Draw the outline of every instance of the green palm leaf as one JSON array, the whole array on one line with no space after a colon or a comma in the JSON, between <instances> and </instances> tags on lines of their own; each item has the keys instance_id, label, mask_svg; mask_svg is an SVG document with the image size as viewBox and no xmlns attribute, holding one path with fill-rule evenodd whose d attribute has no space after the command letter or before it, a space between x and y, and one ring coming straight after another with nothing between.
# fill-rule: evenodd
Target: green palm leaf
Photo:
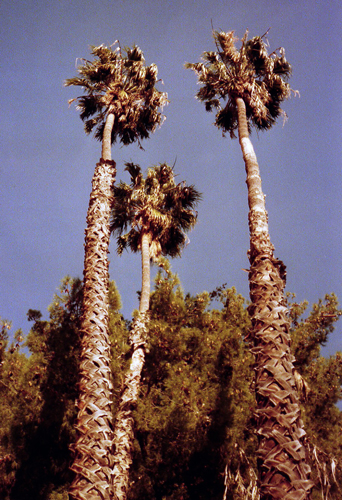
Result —
<instances>
[{"instance_id":1,"label":"green palm leaf","mask_svg":"<svg viewBox=\"0 0 342 500\"><path fill-rule=\"evenodd\" d=\"M166 164L161 164L148 169L145 180L142 176L140 166L133 163L126 163L126 169L131 177L131 185L121 182L114 190L115 200L111 220L111 232L118 235L117 241L119 254L125 249L130 248L133 252L140 251L142 234L150 233L154 259L161 255L173 257L179 255L187 240L186 234L195 224L197 220L197 214L193 209L202 197L193 185L187 186L184 182L175 184L173 169Z\"/></svg>"},{"instance_id":2,"label":"green palm leaf","mask_svg":"<svg viewBox=\"0 0 342 500\"><path fill-rule=\"evenodd\" d=\"M147 67L140 47L126 48L123 55L120 46L113 49L102 45L91 49L94 60L86 60L82 59L78 69L79 76L65 80L65 86L81 86L85 94L68 102L77 101L77 107L80 111L80 117L85 123L85 132L88 134L94 131L94 137L102 142L104 126L108 113L114 113L115 117L111 140L113 144L119 139L124 145L147 138L163 121L162 108L168 101L166 93L157 90L158 76L157 66L153 64Z\"/></svg>"},{"instance_id":3,"label":"green palm leaf","mask_svg":"<svg viewBox=\"0 0 342 500\"><path fill-rule=\"evenodd\" d=\"M199 100L204 103L207 111L216 113L215 125L225 133L228 132L234 138L238 125L237 119L236 98L242 98L245 103L249 128L255 127L260 130L269 129L280 115L286 115L281 108L282 101L290 96L292 90L287 81L291 73L291 67L285 57L285 52L282 47L269 55L264 37L257 36L247 41L247 31L241 41L240 51L235 47L236 39L233 31L227 33L215 31L213 33L216 45L217 51L204 52L202 58L203 62L185 64L186 68L194 70L197 74L200 88L196 95Z\"/></svg>"}]
</instances>

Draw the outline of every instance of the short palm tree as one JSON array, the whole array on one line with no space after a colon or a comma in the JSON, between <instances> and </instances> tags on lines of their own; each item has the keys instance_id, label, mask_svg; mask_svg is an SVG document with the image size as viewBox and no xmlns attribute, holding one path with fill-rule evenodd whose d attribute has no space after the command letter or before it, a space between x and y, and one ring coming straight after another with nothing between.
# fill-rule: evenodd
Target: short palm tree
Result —
<instances>
[{"instance_id":1,"label":"short palm tree","mask_svg":"<svg viewBox=\"0 0 342 500\"><path fill-rule=\"evenodd\" d=\"M111 229L117 236L117 246L119 255L126 249L141 253L142 261L142 285L139 308L139 313L133 322L130 339L132 354L130 368L125 379L114 431L115 456L114 461L114 500L126 500L128 487L129 469L132 462L132 451L134 435L134 422L132 413L138 398L141 374L144 365L150 290L150 260L157 261L162 256L178 257L187 242L186 233L196 224L197 216L194 207L200 199L200 195L193 186L188 186L183 182L176 185L173 169L165 163L148 169L146 179L143 178L140 167L132 163L127 163L126 167L131 177L130 185L121 182L114 190L115 199L111 221Z\"/></svg>"},{"instance_id":2,"label":"short palm tree","mask_svg":"<svg viewBox=\"0 0 342 500\"><path fill-rule=\"evenodd\" d=\"M166 94L156 90L157 68L155 64L145 67L143 53L137 46L127 50L124 56L119 46L115 49L100 46L92 48L93 61L83 60L78 69L79 76L66 80L65 86L75 85L82 88L84 94L68 102L77 101L81 118L85 123L86 134L95 130L95 137L102 142L102 154L94 173L87 217L87 225L85 243L83 316L81 329L83 350L81 359L76 442L74 446L74 460L71 468L76 474L69 492L74 499L109 500L112 496L111 490L113 465L112 448L113 431L111 402L110 347L108 333L108 249L110 232L109 227L110 212L113 202L113 188L116 174L115 163L111 158L111 146L117 139L125 145L148 137L162 121L161 107L168 101Z\"/></svg>"},{"instance_id":3,"label":"short palm tree","mask_svg":"<svg viewBox=\"0 0 342 500\"><path fill-rule=\"evenodd\" d=\"M305 434L300 416L300 408L295 384L293 360L290 350L289 323L287 309L284 302L285 265L274 257L274 248L271 244L268 227L268 220L257 159L249 135L252 126L261 131L269 129L280 115L285 115L281 108L282 101L290 96L291 91L288 80L291 70L282 48L268 55L264 34L248 40L246 32L239 50L235 46L234 32L213 32L217 50L203 53L203 62L185 65L197 73L200 87L196 98L205 103L206 111L214 111L216 115L215 125L224 132L229 132L232 138L237 130L242 151L247 177L249 212L250 248L249 252L250 268L249 274L251 305L249 309L252 321L251 337L254 344L253 350L256 364L257 431L259 438L258 457L261 499L306 499L313 484L307 478L311 468L307 465L303 438Z\"/></svg>"}]
</instances>

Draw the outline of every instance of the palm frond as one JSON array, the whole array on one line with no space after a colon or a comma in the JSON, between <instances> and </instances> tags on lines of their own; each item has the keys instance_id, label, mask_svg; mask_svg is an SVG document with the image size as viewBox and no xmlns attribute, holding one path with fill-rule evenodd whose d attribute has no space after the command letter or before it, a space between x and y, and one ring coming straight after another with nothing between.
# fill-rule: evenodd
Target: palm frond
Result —
<instances>
[{"instance_id":1,"label":"palm frond","mask_svg":"<svg viewBox=\"0 0 342 500\"><path fill-rule=\"evenodd\" d=\"M151 257L157 259L161 254L173 257L179 255L187 240L186 234L195 224L197 220L197 213L193 209L202 197L193 185L188 186L183 182L176 184L174 178L175 174L172 167L164 163L149 168L145 180L142 176L140 166L133 163L126 163L126 170L131 174L131 181L130 185L121 182L114 189L114 203L111 219L111 232L119 235L118 242L120 253L124 247L137 251L140 247L140 239L143 233L147 233L151 235L153 247ZM123 234L130 228L128 232Z\"/></svg>"},{"instance_id":2,"label":"palm frond","mask_svg":"<svg viewBox=\"0 0 342 500\"><path fill-rule=\"evenodd\" d=\"M248 40L248 30L242 39L241 48L237 49L235 44L237 40L234 35L234 31L226 32L212 31L217 51L205 51L202 56L202 62L194 63L186 63L185 67L196 72L200 88L195 97L204 104L207 111L214 111L216 115L215 124L224 133L229 132L231 137L234 137L238 126L236 104L236 98L242 98L245 102L249 129L253 126L259 130L264 130L270 128L279 116L284 114L281 105L282 101L290 96L291 90L287 81L291 73L291 67L285 57L285 52L282 47L269 55L267 48L267 43L264 39L266 34L262 37L258 36Z\"/></svg>"},{"instance_id":3,"label":"palm frond","mask_svg":"<svg viewBox=\"0 0 342 500\"><path fill-rule=\"evenodd\" d=\"M129 162L125 163L125 169L130 175L132 184L135 186L140 183L139 181L141 180L142 176L141 169L139 165L135 164L132 162Z\"/></svg>"},{"instance_id":4,"label":"palm frond","mask_svg":"<svg viewBox=\"0 0 342 500\"><path fill-rule=\"evenodd\" d=\"M87 135L89 135L98 124L98 120L97 118L93 118L93 119L86 120L85 123L84 128Z\"/></svg>"},{"instance_id":5,"label":"palm frond","mask_svg":"<svg viewBox=\"0 0 342 500\"><path fill-rule=\"evenodd\" d=\"M141 49L137 46L125 49L126 54L123 55L120 46L114 48L101 46L91 48L92 60L81 59L82 63L78 67L79 76L65 80L64 85L69 86L73 85L82 87L86 95L75 98L82 118L86 123L85 127L87 134L94 130L95 139L102 140L105 121L108 113L114 113L115 119L112 135L112 144L118 140L125 145L137 141L139 145L141 140L149 137L164 120L162 112L163 108L168 102L167 94L156 89L158 70L156 65L145 66L145 60ZM96 121L88 119L93 116Z\"/></svg>"},{"instance_id":6,"label":"palm frond","mask_svg":"<svg viewBox=\"0 0 342 500\"><path fill-rule=\"evenodd\" d=\"M121 235L117 237L117 253L120 255L122 255L123 251L128 248L128 236L127 234L125 235Z\"/></svg>"},{"instance_id":7,"label":"palm frond","mask_svg":"<svg viewBox=\"0 0 342 500\"><path fill-rule=\"evenodd\" d=\"M78 103L76 109L80 111L80 116L83 122L90 117L97 114L100 114L102 109L102 104L98 97L94 95L87 96L82 96L78 98Z\"/></svg>"}]
</instances>

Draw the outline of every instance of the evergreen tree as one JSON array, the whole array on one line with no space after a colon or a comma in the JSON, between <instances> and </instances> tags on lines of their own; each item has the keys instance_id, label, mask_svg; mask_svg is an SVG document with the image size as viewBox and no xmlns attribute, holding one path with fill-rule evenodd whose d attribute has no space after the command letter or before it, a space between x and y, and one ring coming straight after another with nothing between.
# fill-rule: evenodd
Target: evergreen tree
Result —
<instances>
[{"instance_id":1,"label":"evergreen tree","mask_svg":"<svg viewBox=\"0 0 342 500\"><path fill-rule=\"evenodd\" d=\"M205 292L192 296L184 294L177 276L171 272L168 262L163 260L150 301L150 318L146 347L146 362L142 373L140 394L134 412L134 458L130 473L128 500L154 500L208 500L250 500L259 498L255 478L257 441L255 432L254 403L250 389L253 379L253 362L245 337L250 328L250 321L243 298L224 285L209 293ZM82 299L81 281L68 278L62 281L61 292L52 299L49 321L43 321L39 311L29 310L29 318L33 325L22 350L24 334L18 329L12 343L8 342L9 322L2 322L0 353L1 357L0 374L0 498L7 500L67 500L71 478L68 468L71 458L68 444L77 438L74 430L77 368L80 358L79 330ZM292 350L296 357L296 378L300 396L314 482L313 499L340 500L342 485L342 413L335 404L341 399L342 367L341 352L327 358L322 357L320 349L328 340L341 314L335 295L330 294L313 306L311 312L306 313L307 303L298 304L288 298L291 323ZM109 289L109 318L111 342L111 368L115 383L114 410L121 398L120 388L130 363L130 348L127 324L119 313L120 297L112 282Z\"/></svg>"},{"instance_id":2,"label":"evergreen tree","mask_svg":"<svg viewBox=\"0 0 342 500\"><path fill-rule=\"evenodd\" d=\"M80 357L80 328L83 290L81 280L67 277L62 282L59 295L55 295L49 308L50 316L48 321L43 321L40 311L28 310L28 320L34 323L23 346L30 351L29 357L19 351L19 344L13 345L5 353L5 360L0 384L5 390L0 411L9 415L7 419L3 418L1 428L7 433L1 439L0 443L5 445L3 454L6 459L7 474L0 483L0 492L7 487L10 500L66 500L68 487L73 477L69 468L71 461L69 446L76 438L74 427L76 412L75 404L78 396L77 385ZM123 345L126 332L126 325L118 311L121 306L120 298L113 282L109 285L109 310L110 324L115 332L116 341ZM124 371L113 355L116 378ZM20 330L17 335L18 341L23 341Z\"/></svg>"},{"instance_id":3,"label":"evergreen tree","mask_svg":"<svg viewBox=\"0 0 342 500\"><path fill-rule=\"evenodd\" d=\"M230 467L236 452L236 443L247 449L253 448L254 435L250 422L253 403L249 389L252 379L251 358L243 339L249 328L249 320L242 297L233 289L227 290L223 287L211 294L205 292L194 297L184 294L175 275L170 272L168 265L164 262L164 270L157 273L155 290L151 296L150 320L146 362L142 375L142 388L136 411L136 432L135 453L129 498L169 499L222 499L224 492L224 473L227 462ZM223 307L216 309L209 307L215 298L221 301Z\"/></svg>"},{"instance_id":4,"label":"evergreen tree","mask_svg":"<svg viewBox=\"0 0 342 500\"><path fill-rule=\"evenodd\" d=\"M1 366L0 381L0 391L1 403L0 407L1 429L0 433L1 465L1 478L0 487L1 497L7 500L13 496L13 489L20 473L21 462L26 458L26 442L30 433L34 432L37 426L39 413L42 407L42 402L38 380L42 372L21 350L23 338L21 330L15 333L14 340L5 352Z\"/></svg>"},{"instance_id":5,"label":"evergreen tree","mask_svg":"<svg viewBox=\"0 0 342 500\"><path fill-rule=\"evenodd\" d=\"M75 403L77 396L77 380L80 352L80 341L79 336L82 287L80 280L72 280L67 277L62 282L60 289L60 296L55 295L52 303L49 308L50 316L49 321L43 321L40 311L29 310L27 319L34 323L24 345L29 349L30 356L27 360L26 376L30 377L27 382L28 386L35 387L37 404L26 417L26 428L22 428L23 422L14 423L12 427L13 436L22 436L23 441L17 456L19 463L15 484L11 494L11 500L22 500L27 497L42 500L48 499L53 489L58 489L71 481L69 444L75 440L73 426L75 419Z\"/></svg>"},{"instance_id":6,"label":"evergreen tree","mask_svg":"<svg viewBox=\"0 0 342 500\"><path fill-rule=\"evenodd\" d=\"M296 359L295 368L300 375L299 384L302 395L302 413L308 436L309 457L313 473L312 477L315 481L315 489L312 496L313 500L324 498L335 500L339 500L341 496L342 484L342 445L341 441L342 433L342 413L336 405L342 398L342 353L338 352L334 355L326 358L321 355L321 347L325 345L334 328L336 322L342 314L337 298L334 294L327 294L324 299L313 305L311 312L305 317L303 317L308 305L307 301L300 304L290 302L292 349Z\"/></svg>"},{"instance_id":7,"label":"evergreen tree","mask_svg":"<svg viewBox=\"0 0 342 500\"><path fill-rule=\"evenodd\" d=\"M201 87L196 97L205 104L206 110L216 112L215 126L234 137L237 130L246 170L248 194L250 242L249 256L250 264L249 279L251 304L249 308L252 324L253 352L255 356L257 415L257 423L259 440L258 459L261 499L295 500L308 498L313 484L309 479L310 468L307 463L304 442L305 433L300 415L300 408L294 375L293 358L290 349L288 312L284 303L285 265L274 257L274 248L271 243L268 226L268 219L258 163L249 135L252 126L260 130L266 130L272 127L280 115L284 114L281 108L282 101L290 96L291 89L287 80L291 72L291 67L285 57L284 48L268 54L265 35L248 40L246 32L239 50L235 46L234 32L213 32L217 50L203 53L203 62L186 65L197 73Z\"/></svg>"},{"instance_id":8,"label":"evergreen tree","mask_svg":"<svg viewBox=\"0 0 342 500\"><path fill-rule=\"evenodd\" d=\"M77 71L80 76L66 80L65 86L80 86L86 94L70 101L77 101L81 119L85 122L85 132L89 133L95 129L95 137L102 142L102 154L94 173L87 217L85 244L83 310L81 333L82 345L78 406L79 410L76 425L78 437L74 447L74 461L72 467L75 477L70 489L70 495L78 500L89 499L109 500L112 496L112 478L113 462L112 451L113 429L111 408L112 400L112 386L110 364L110 350L108 326L108 265L109 221L111 206L113 202L113 187L115 179L115 163L111 158L111 144L118 140L125 145L148 137L163 120L160 110L167 101L167 95L156 89L158 71L156 65L145 66L142 52L137 46L127 50L124 56L119 45L115 50L102 46L92 48L93 61L83 60Z\"/></svg>"},{"instance_id":9,"label":"evergreen tree","mask_svg":"<svg viewBox=\"0 0 342 500\"><path fill-rule=\"evenodd\" d=\"M19 343L8 345L9 337L9 331L12 326L10 322L0 318L0 401L1 399L0 409L0 498L7 500L14 483L17 466L15 449L11 441L11 425L17 409L17 398L20 393L19 381L21 370L22 359L18 353ZM20 331L14 336L19 340Z\"/></svg>"}]
</instances>

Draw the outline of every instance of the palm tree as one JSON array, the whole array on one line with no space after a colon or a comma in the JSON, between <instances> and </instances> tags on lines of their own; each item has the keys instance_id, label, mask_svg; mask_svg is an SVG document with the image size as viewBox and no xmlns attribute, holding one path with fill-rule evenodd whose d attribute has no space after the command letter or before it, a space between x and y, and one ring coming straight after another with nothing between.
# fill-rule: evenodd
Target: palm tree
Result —
<instances>
[{"instance_id":1,"label":"palm tree","mask_svg":"<svg viewBox=\"0 0 342 500\"><path fill-rule=\"evenodd\" d=\"M201 87L197 93L197 98L204 103L207 111L216 111L215 125L233 138L237 130L245 165L247 178L249 213L250 246L249 255L250 265L249 278L251 303L249 310L252 321L251 338L254 344L252 351L255 356L257 413L257 432L259 437L258 458L261 499L284 499L291 500L308 498L312 483L308 478L310 469L306 462L303 424L300 417L300 410L294 375L293 357L290 351L289 322L287 309L284 301L285 265L274 257L274 248L269 237L268 220L257 159L249 135L252 126L261 131L269 129L280 115L286 116L280 106L283 100L290 96L291 89L287 80L291 73L291 67L287 61L283 47L269 55L264 39L267 34L247 40L248 31L243 38L240 50L235 47L236 39L233 32L213 32L217 50L203 53L202 62L185 65L197 73Z\"/></svg>"},{"instance_id":2,"label":"palm tree","mask_svg":"<svg viewBox=\"0 0 342 500\"><path fill-rule=\"evenodd\" d=\"M117 235L117 247L119 255L126 249L141 253L142 261L142 286L139 307L139 313L134 319L130 336L132 355L130 367L125 379L115 425L114 436L115 453L114 464L114 500L125 500L127 495L130 466L132 462L134 431L134 421L132 413L138 398L141 374L144 365L147 334L147 328L150 292L150 261L158 262L161 256L178 257L187 242L186 233L196 224L197 216L194 207L200 199L200 195L193 186L188 186L183 182L176 185L173 169L164 163L148 169L146 179L143 178L140 167L132 163L127 163L126 168L131 178L130 186L122 182L114 190L115 199L111 222L111 230Z\"/></svg>"},{"instance_id":3,"label":"palm tree","mask_svg":"<svg viewBox=\"0 0 342 500\"><path fill-rule=\"evenodd\" d=\"M69 492L72 497L80 500L85 498L107 500L111 498L112 471L113 467L112 446L113 433L111 401L110 347L108 333L108 256L110 211L113 203L113 188L116 172L115 163L111 158L111 146L117 139L125 145L148 137L162 121L160 109L167 101L167 96L155 88L157 81L157 68L155 64L145 66L142 52L137 46L127 50L124 57L119 46L115 50L102 46L92 48L93 61L83 60L78 69L79 76L64 81L66 86L76 85L81 87L85 94L68 102L77 101L81 119L85 122L85 130L87 134L94 130L96 139L102 141L102 154L94 173L87 217L87 225L85 243L83 316L81 328L82 346L77 423L76 421L77 438L74 448L74 460L71 468L76 474Z\"/></svg>"}]
</instances>

